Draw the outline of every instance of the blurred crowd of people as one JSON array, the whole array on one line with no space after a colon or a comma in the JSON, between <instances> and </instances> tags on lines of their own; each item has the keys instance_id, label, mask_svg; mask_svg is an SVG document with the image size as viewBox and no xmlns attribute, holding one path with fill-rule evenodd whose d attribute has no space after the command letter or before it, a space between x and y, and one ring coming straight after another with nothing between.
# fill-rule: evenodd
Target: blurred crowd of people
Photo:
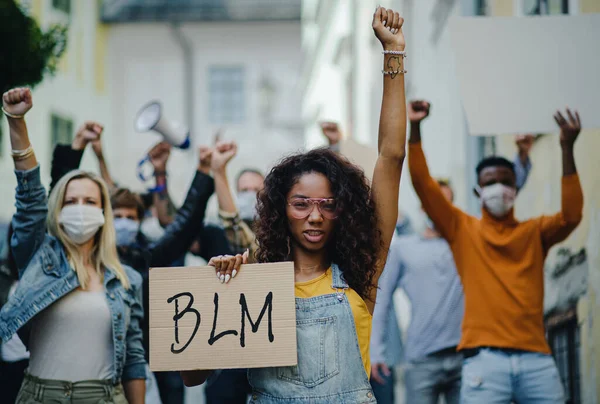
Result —
<instances>
[{"instance_id":1,"label":"blurred crowd of people","mask_svg":"<svg viewBox=\"0 0 600 404\"><path fill-rule=\"evenodd\" d=\"M176 207L170 196L167 167L172 146L162 141L148 151L154 179L153 187L142 195L121 186L108 167L102 145L103 125L92 121L82 124L71 145L56 145L52 158L50 193L41 185L40 168L29 138L24 117L34 104L30 90L20 87L3 94L3 112L8 120L17 185L16 210L6 235L7 252L0 273L1 395L6 402L115 403L184 403L184 386L204 384L206 403L287 402L394 402L395 369L402 364L407 403L436 403L443 396L446 403L564 403L563 388L545 336L543 317L543 264L549 249L569 236L582 219L583 197L572 150L582 125L576 112L557 113L563 169L561 210L556 214L518 222L513 213L514 202L532 167L529 154L535 138L529 134L516 138L517 156L511 161L499 156L486 157L476 166L477 186L473 191L481 201L481 217L469 215L453 204L454 192L449 181L430 176L421 141L421 122L429 116L431 104L421 100L405 103L403 19L395 11L377 8L373 21L374 34L382 43L384 58L384 86L379 135L379 154L372 182L340 153L341 130L334 121L320 124L330 146L290 156L278 163L267 176L251 167L239 172L231 189L227 167L239 152L235 142L219 140L199 148L193 179L182 206ZM212 266L223 284L232 281L243 262L294 261L299 366L289 368L153 373L149 370L149 267ZM422 205L425 228L417 233L410 219L397 211L399 186L405 154L412 183ZM411 320L404 341L398 328L392 295L401 287L411 301ZM78 170L85 148L91 147L98 161L100 175ZM212 194L218 199L220 225L208 224L205 215Z\"/></svg>"}]
</instances>

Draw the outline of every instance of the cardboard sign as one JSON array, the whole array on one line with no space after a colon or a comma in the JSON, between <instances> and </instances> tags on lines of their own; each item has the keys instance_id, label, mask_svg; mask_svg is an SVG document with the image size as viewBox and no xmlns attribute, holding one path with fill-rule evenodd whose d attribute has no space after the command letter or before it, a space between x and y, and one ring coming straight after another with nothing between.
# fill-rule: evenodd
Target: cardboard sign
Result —
<instances>
[{"instance_id":1,"label":"cardboard sign","mask_svg":"<svg viewBox=\"0 0 600 404\"><path fill-rule=\"evenodd\" d=\"M576 16L553 16L508 18L468 17L456 18L451 21L450 28L461 95L468 121L470 135L486 135L532 133L558 133L559 129L553 118L554 111L568 106L579 111L584 128L600 128L600 115L597 110L600 100L600 63L598 39L600 35L600 13Z\"/></svg>"},{"instance_id":2,"label":"cardboard sign","mask_svg":"<svg viewBox=\"0 0 600 404\"><path fill-rule=\"evenodd\" d=\"M378 156L378 151L374 148L357 142L351 138L345 138L340 143L340 153L353 163L362 168L366 177L371 181Z\"/></svg>"},{"instance_id":3,"label":"cardboard sign","mask_svg":"<svg viewBox=\"0 0 600 404\"><path fill-rule=\"evenodd\" d=\"M297 365L297 357L293 263L278 263L243 265L236 277L224 285L217 279L214 267L154 268L150 270L149 302L150 306L150 368L154 371L174 371L183 370L247 368Z\"/></svg>"}]
</instances>

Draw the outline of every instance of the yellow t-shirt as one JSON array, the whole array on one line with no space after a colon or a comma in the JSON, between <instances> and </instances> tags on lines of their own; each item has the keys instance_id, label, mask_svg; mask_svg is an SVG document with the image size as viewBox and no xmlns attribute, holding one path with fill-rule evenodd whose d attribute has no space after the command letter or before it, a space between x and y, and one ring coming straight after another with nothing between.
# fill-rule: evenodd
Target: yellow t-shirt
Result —
<instances>
[{"instance_id":1,"label":"yellow t-shirt","mask_svg":"<svg viewBox=\"0 0 600 404\"><path fill-rule=\"evenodd\" d=\"M369 350L372 320L372 316L367 307L363 299L352 289L347 289L346 294L353 314L358 342L364 367L368 377L370 377L370 355ZM330 267L324 274L312 280L304 282L295 282L295 296L299 298L309 298L327 294L335 293L336 291L331 288L332 282L332 272Z\"/></svg>"}]
</instances>

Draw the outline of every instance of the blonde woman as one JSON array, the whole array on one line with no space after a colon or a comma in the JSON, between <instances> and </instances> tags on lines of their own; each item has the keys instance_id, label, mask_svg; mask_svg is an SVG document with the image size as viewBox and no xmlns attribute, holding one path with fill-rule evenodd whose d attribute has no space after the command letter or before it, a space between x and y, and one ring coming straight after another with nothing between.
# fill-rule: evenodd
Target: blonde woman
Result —
<instances>
[{"instance_id":1,"label":"blonde woman","mask_svg":"<svg viewBox=\"0 0 600 404\"><path fill-rule=\"evenodd\" d=\"M141 302L141 276L118 261L109 192L103 180L93 174L77 171L70 172L58 182L47 201L40 180L40 169L29 140L24 115L32 108L32 98L29 89L18 88L3 94L3 111L9 121L11 142L17 180L16 211L12 221L14 230L11 247L19 273L20 281L15 293L0 313L0 336L4 342L18 331L31 353L29 366L16 403L52 402L61 403L144 403L146 369L140 324L143 314Z\"/></svg>"}]
</instances>

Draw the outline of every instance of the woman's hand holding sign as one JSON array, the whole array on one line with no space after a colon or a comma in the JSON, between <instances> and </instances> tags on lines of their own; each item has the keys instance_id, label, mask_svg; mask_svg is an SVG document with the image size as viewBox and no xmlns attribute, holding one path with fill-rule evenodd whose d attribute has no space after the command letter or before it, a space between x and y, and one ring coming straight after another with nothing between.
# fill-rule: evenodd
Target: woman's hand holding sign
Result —
<instances>
[{"instance_id":1,"label":"woman's hand holding sign","mask_svg":"<svg viewBox=\"0 0 600 404\"><path fill-rule=\"evenodd\" d=\"M213 266L215 268L217 277L222 283L228 283L230 279L234 278L239 271L241 265L247 263L249 252L247 249L243 254L238 254L234 256L230 255L219 256L211 258L208 264L209 266Z\"/></svg>"}]
</instances>

